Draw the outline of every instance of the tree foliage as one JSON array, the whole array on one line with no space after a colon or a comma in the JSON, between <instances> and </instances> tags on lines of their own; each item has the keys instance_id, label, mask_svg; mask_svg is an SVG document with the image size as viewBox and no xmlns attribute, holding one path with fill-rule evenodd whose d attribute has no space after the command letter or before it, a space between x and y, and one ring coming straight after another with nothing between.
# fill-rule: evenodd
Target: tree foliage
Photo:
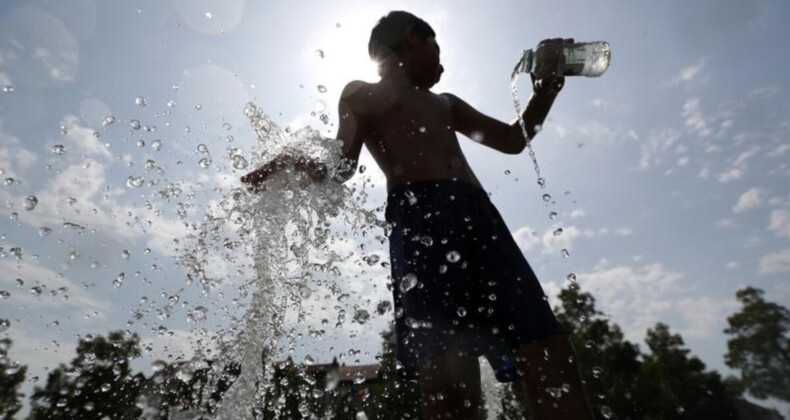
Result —
<instances>
[{"instance_id":1,"label":"tree foliage","mask_svg":"<svg viewBox=\"0 0 790 420\"><path fill-rule=\"evenodd\" d=\"M725 356L725 364L741 372L741 383L745 390L755 397L762 399L772 397L790 402L790 311L782 306L764 299L764 292L756 288L748 287L737 291L736 296L743 306L740 311L727 318L729 326L724 332L733 337L728 340L728 350Z\"/></svg>"},{"instance_id":2,"label":"tree foliage","mask_svg":"<svg viewBox=\"0 0 790 420\"><path fill-rule=\"evenodd\" d=\"M13 420L15 414L21 407L21 398L24 396L18 390L25 378L27 367L11 362L8 357L8 351L12 343L9 338L0 339L0 419Z\"/></svg>"}]
</instances>

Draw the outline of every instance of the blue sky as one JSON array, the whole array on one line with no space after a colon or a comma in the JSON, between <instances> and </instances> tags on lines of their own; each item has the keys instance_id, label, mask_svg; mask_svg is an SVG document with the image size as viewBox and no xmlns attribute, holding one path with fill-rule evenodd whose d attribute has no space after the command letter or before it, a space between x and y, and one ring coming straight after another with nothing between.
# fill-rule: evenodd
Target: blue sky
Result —
<instances>
[{"instance_id":1,"label":"blue sky","mask_svg":"<svg viewBox=\"0 0 790 420\"><path fill-rule=\"evenodd\" d=\"M3 334L15 340L11 355L29 366L44 381L46 368L71 359L77 336L128 328L139 333L151 347L141 370L155 358L189 357L196 331L184 319L197 305L211 308L204 334L223 326L222 310L238 311L228 297L254 274L246 262L236 267L220 260L211 265L213 273L226 279L227 298L201 295L172 260L174 241L187 241L184 221L198 221L242 175L227 161L228 146L250 152L255 136L242 111L250 99L286 127L312 125L328 137L335 135L337 97L345 83L354 79L377 81L375 68L367 56L367 39L374 22L391 9L406 9L426 19L436 30L446 72L434 92L453 92L481 111L509 123L514 118L508 77L520 52L549 37L572 37L579 41L607 40L612 46L612 65L600 79L569 79L533 147L548 187L540 191L528 155L506 156L461 137L463 150L549 293L556 294L571 271L631 340L641 342L646 328L665 321L709 367L724 372L726 317L737 309L734 292L747 284L765 289L768 299L790 307L790 138L787 63L786 1L615 2L335 1L265 2L200 0L136 1L109 4L93 0L6 2L0 4L0 176L16 180L0 187L0 244L2 248L0 289L10 293L0 311L12 324ZM302 340L296 351L323 362L350 349L361 350L360 362L370 362L378 349L377 333L391 317L391 312L363 326L348 324L319 340ZM371 309L387 297L385 268L366 268L352 261L343 267L352 304ZM361 163L369 169L353 181L358 186L367 178L368 208L380 207L385 198L383 176L365 151ZM213 165L201 169L199 145L206 144ZM372 242L365 251L387 258L386 246ZM30 194L39 198L36 208L27 212L23 204ZM181 188L182 195L165 200L159 191ZM140 189L126 186L129 176L145 179ZM348 237L348 251L357 250L362 238ZM529 83L520 83L522 103L529 96ZM124 272L124 286L113 289L112 281ZM540 197L547 191L557 203L547 206ZM314 112L328 114L330 124L322 123ZM63 155L51 153L54 145L65 146ZM23 250L19 260L9 251L16 246ZM559 238L550 234L557 226L565 231ZM319 313L305 323L320 325ZM560 249L568 248L571 258L562 259ZM43 287L39 297L29 292L32 287ZM53 230L44 237L38 233L42 226ZM157 338L160 325L170 331Z\"/></svg>"}]
</instances>

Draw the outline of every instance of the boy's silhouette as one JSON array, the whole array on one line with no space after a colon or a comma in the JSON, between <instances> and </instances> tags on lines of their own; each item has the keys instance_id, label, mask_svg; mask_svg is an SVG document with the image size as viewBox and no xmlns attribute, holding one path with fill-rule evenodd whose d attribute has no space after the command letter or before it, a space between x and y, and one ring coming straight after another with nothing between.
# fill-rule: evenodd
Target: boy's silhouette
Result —
<instances>
[{"instance_id":1,"label":"boy's silhouette","mask_svg":"<svg viewBox=\"0 0 790 420\"><path fill-rule=\"evenodd\" d=\"M408 12L396 11L382 18L372 30L368 53L379 65L379 83L349 82L340 96L338 138L343 140L343 157L352 164L335 175L334 181L345 182L355 173L362 144L366 146L387 178L388 196L386 218L394 229L389 237L396 324L396 354L401 378L421 381L424 418L476 419L480 393L479 355L485 356L501 382L514 381L516 391L527 394L533 414L540 419L593 419L582 386L570 341L553 314L536 277L464 157L456 136L456 131L502 153L519 154L527 145L517 121L509 125L482 114L459 98L449 93L435 94L429 90L441 78L440 50L429 24ZM551 72L552 61L533 78L533 94L523 114L530 140L535 136L565 81ZM305 157L281 156L241 179L258 190L265 190L262 182L273 172L289 167L306 172L313 181L326 180L328 171L322 163ZM572 39L550 39L542 43L573 43Z\"/></svg>"}]
</instances>

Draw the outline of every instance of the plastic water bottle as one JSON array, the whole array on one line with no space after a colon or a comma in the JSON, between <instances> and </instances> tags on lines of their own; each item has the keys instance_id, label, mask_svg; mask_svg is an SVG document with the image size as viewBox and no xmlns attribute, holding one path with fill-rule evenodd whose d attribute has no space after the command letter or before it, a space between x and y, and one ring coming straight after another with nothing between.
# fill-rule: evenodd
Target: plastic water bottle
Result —
<instances>
[{"instance_id":1,"label":"plastic water bottle","mask_svg":"<svg viewBox=\"0 0 790 420\"><path fill-rule=\"evenodd\" d=\"M598 77L606 71L610 63L611 57L611 47L607 42L600 41L596 42L565 44L556 44L550 43L540 45L536 48L523 51L513 73L527 72L532 73L538 78L552 74L563 76L575 76ZM548 68L557 57L557 68Z\"/></svg>"}]
</instances>

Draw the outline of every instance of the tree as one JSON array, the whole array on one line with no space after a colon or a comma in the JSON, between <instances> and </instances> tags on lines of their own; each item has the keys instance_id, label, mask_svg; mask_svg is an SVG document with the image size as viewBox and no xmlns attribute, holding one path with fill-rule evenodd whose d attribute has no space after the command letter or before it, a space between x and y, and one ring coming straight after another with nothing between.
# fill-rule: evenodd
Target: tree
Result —
<instances>
[{"instance_id":1,"label":"tree","mask_svg":"<svg viewBox=\"0 0 790 420\"><path fill-rule=\"evenodd\" d=\"M671 334L667 325L660 323L647 331L646 342L652 354L645 355L640 374L642 381L642 391L651 397L644 401L652 414L664 419L691 419L706 418L727 419L736 418L735 402L730 396L725 384L718 373L705 371L705 364L695 356L689 356L690 351L685 348L682 336L675 334Z\"/></svg>"},{"instance_id":2,"label":"tree","mask_svg":"<svg viewBox=\"0 0 790 420\"><path fill-rule=\"evenodd\" d=\"M772 397L790 402L790 340L788 336L790 329L790 311L781 305L763 300L763 290L751 287L738 290L736 296L743 306L740 312L727 318L729 326L723 331L733 337L728 340L728 351L725 356L725 363L730 367L740 370L741 374L740 380L745 390L755 397L761 399Z\"/></svg>"},{"instance_id":3,"label":"tree","mask_svg":"<svg viewBox=\"0 0 790 420\"><path fill-rule=\"evenodd\" d=\"M418 382L408 381L400 379L397 372L397 364L395 352L395 340L394 323L389 328L381 333L382 347L379 375L381 382L369 399L374 402L367 411L369 419L393 420L398 419L419 419L421 415L421 390Z\"/></svg>"},{"instance_id":4,"label":"tree","mask_svg":"<svg viewBox=\"0 0 790 420\"><path fill-rule=\"evenodd\" d=\"M117 331L109 334L107 338L100 336L80 339L77 349L77 356L68 367L62 364L50 373L45 388L36 387L31 400L31 409L30 420L49 419L100 418L121 419L137 419L143 411L134 405L146 378L141 374L131 375L130 360L140 356L139 339L137 335L128 336L125 332Z\"/></svg>"},{"instance_id":5,"label":"tree","mask_svg":"<svg viewBox=\"0 0 790 420\"><path fill-rule=\"evenodd\" d=\"M24 395L17 391L19 387L24 381L27 367L12 363L8 358L8 351L12 343L11 339L5 338L0 340L0 419L13 420L13 416L21 407L21 399Z\"/></svg>"}]
</instances>

